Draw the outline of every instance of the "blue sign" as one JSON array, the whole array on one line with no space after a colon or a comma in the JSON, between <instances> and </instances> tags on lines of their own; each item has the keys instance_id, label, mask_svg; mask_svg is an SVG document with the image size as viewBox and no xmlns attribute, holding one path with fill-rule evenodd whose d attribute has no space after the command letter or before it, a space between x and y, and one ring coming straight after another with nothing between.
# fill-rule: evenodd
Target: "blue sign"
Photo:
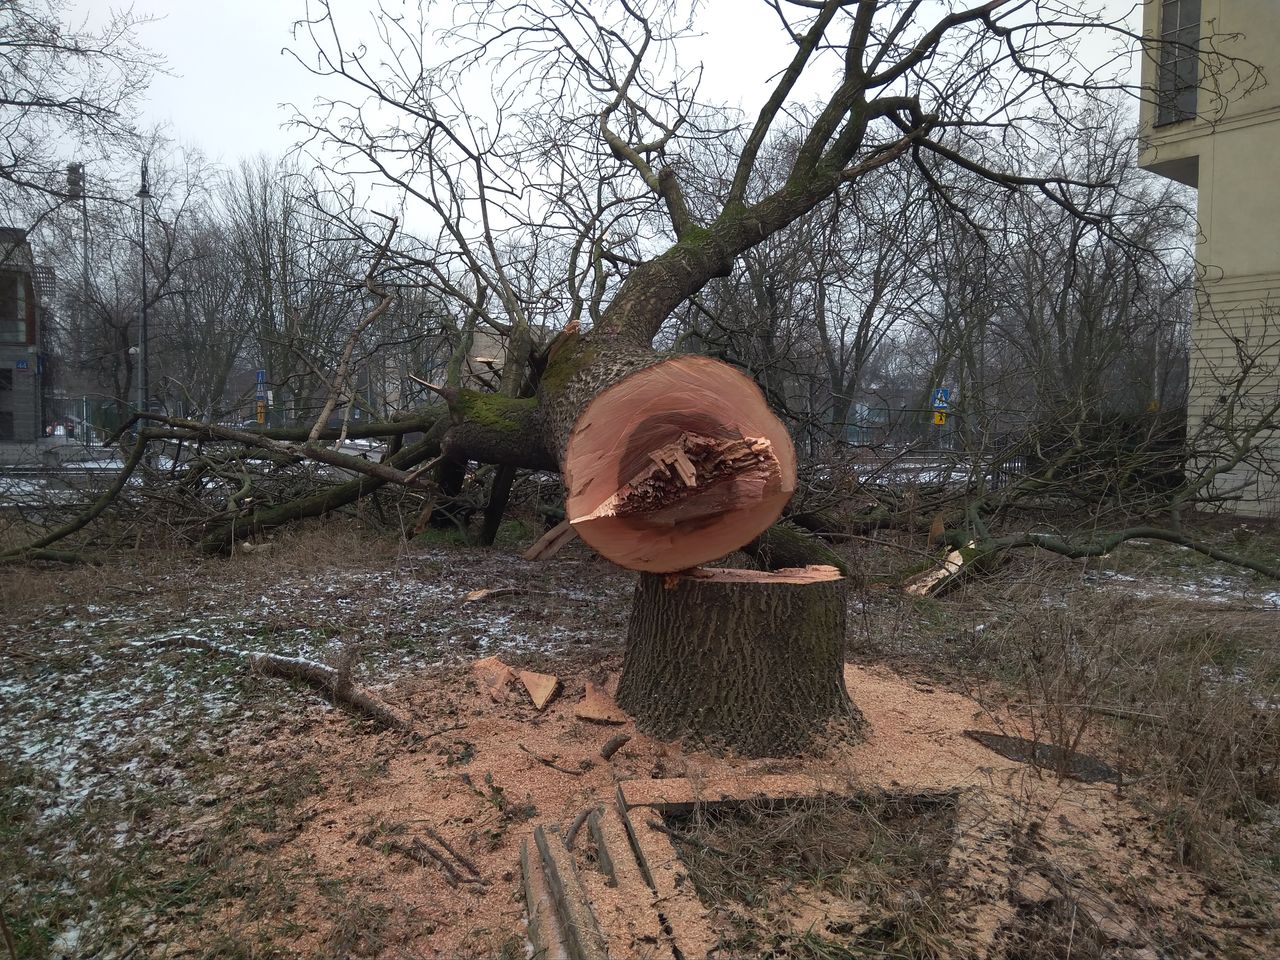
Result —
<instances>
[{"instance_id":1,"label":"blue sign","mask_svg":"<svg viewBox=\"0 0 1280 960\"><path fill-rule=\"evenodd\" d=\"M17 370L26 370L29 368L29 364L28 360L24 359L17 359L15 365Z\"/></svg>"},{"instance_id":2,"label":"blue sign","mask_svg":"<svg viewBox=\"0 0 1280 960\"><path fill-rule=\"evenodd\" d=\"M265 369L257 369L255 378L256 382L260 384L265 383L266 373Z\"/></svg>"},{"instance_id":3,"label":"blue sign","mask_svg":"<svg viewBox=\"0 0 1280 960\"><path fill-rule=\"evenodd\" d=\"M932 396L932 408L938 410L945 410L949 405L949 398L950 394L949 389L940 387L934 390Z\"/></svg>"}]
</instances>

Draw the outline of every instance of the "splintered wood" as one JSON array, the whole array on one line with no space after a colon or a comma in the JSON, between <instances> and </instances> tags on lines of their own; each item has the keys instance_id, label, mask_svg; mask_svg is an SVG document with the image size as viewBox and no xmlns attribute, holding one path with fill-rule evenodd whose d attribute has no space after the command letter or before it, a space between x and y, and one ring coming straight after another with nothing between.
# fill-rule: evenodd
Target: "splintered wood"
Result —
<instances>
[{"instance_id":1,"label":"splintered wood","mask_svg":"<svg viewBox=\"0 0 1280 960\"><path fill-rule=\"evenodd\" d=\"M966 562L964 554L959 550L950 550L938 565L913 576L905 581L902 588L907 595L922 597L937 593L950 584L961 572ZM974 544L970 541L968 548L973 548Z\"/></svg>"},{"instance_id":2,"label":"splintered wood","mask_svg":"<svg viewBox=\"0 0 1280 960\"><path fill-rule=\"evenodd\" d=\"M676 440L648 453L649 464L589 514L570 519L575 524L611 517L625 517L643 514L647 522L674 526L677 522L712 516L759 499L770 486L776 488L781 485L781 468L770 441L760 436L721 440L685 431Z\"/></svg>"}]
</instances>

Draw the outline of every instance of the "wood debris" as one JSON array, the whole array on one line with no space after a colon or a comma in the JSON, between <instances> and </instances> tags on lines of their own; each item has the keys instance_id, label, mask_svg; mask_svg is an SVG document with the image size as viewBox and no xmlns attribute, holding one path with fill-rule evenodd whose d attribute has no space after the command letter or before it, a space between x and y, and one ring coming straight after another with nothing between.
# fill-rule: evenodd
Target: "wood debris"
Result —
<instances>
[{"instance_id":1,"label":"wood debris","mask_svg":"<svg viewBox=\"0 0 1280 960\"><path fill-rule=\"evenodd\" d=\"M518 677L528 693L536 709L540 710L544 709L556 693L560 686L558 677L533 671L522 671L518 672Z\"/></svg>"},{"instance_id":2,"label":"wood debris","mask_svg":"<svg viewBox=\"0 0 1280 960\"><path fill-rule=\"evenodd\" d=\"M447 883L456 889L460 884L471 884L481 887L489 885L480 875L473 861L461 854L434 830L426 828L430 841L415 836L407 844L395 839L379 839L373 832L359 839L359 843L364 846L375 846L387 852L395 853L413 861L424 867L434 867L442 872Z\"/></svg>"},{"instance_id":3,"label":"wood debris","mask_svg":"<svg viewBox=\"0 0 1280 960\"><path fill-rule=\"evenodd\" d=\"M585 686L584 698L574 708L574 716L580 719L592 722L606 724L623 724L629 721L628 715L618 707L610 696L594 684L588 681Z\"/></svg>"},{"instance_id":4,"label":"wood debris","mask_svg":"<svg viewBox=\"0 0 1280 960\"><path fill-rule=\"evenodd\" d=\"M605 760L611 759L613 755L631 740L630 734L617 734L606 742L600 749L600 756Z\"/></svg>"},{"instance_id":5,"label":"wood debris","mask_svg":"<svg viewBox=\"0 0 1280 960\"><path fill-rule=\"evenodd\" d=\"M508 699L508 691L511 684L516 678L516 673L512 668L494 655L474 662L471 666L471 671L480 682L482 689L486 690L494 701L500 702Z\"/></svg>"},{"instance_id":6,"label":"wood debris","mask_svg":"<svg viewBox=\"0 0 1280 960\"><path fill-rule=\"evenodd\" d=\"M186 636L160 639L153 642L181 649L201 650L217 655L244 660L252 671L261 675L301 681L325 693L335 705L390 730L414 733L413 723L368 690L353 683L351 675L357 649L349 647L336 668L306 659L237 649L200 638Z\"/></svg>"},{"instance_id":7,"label":"wood debris","mask_svg":"<svg viewBox=\"0 0 1280 960\"><path fill-rule=\"evenodd\" d=\"M945 556L939 565L908 578L903 585L903 590L907 595L923 597L938 592L955 577L959 575L966 562L961 550L951 550ZM970 542L969 548L975 546Z\"/></svg>"},{"instance_id":8,"label":"wood debris","mask_svg":"<svg viewBox=\"0 0 1280 960\"><path fill-rule=\"evenodd\" d=\"M570 518L570 523L577 524L608 517L622 517L643 513L647 520L671 524L719 514L781 482L780 467L769 440L757 437L721 440L686 432L673 441L648 453L649 464L589 514Z\"/></svg>"},{"instance_id":9,"label":"wood debris","mask_svg":"<svg viewBox=\"0 0 1280 960\"><path fill-rule=\"evenodd\" d=\"M472 603L483 599L514 595L520 594L526 592L524 588L516 587L500 587L498 588L487 588L474 590L470 591L464 595L464 603Z\"/></svg>"},{"instance_id":10,"label":"wood debris","mask_svg":"<svg viewBox=\"0 0 1280 960\"><path fill-rule=\"evenodd\" d=\"M568 520L564 520L548 531L531 546L523 555L523 559L530 561L549 559L557 553L565 546L577 538L577 531Z\"/></svg>"}]
</instances>

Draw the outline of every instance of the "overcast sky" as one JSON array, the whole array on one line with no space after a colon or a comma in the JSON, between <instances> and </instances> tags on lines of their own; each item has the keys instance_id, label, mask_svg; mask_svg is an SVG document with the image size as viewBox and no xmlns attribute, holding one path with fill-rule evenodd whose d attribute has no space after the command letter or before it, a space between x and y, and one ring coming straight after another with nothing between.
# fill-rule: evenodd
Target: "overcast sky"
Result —
<instances>
[{"instance_id":1,"label":"overcast sky","mask_svg":"<svg viewBox=\"0 0 1280 960\"><path fill-rule=\"evenodd\" d=\"M260 152L280 154L293 144L296 134L285 126L292 113L283 104L309 105L320 83L283 50L292 46L305 53L308 41L292 39L292 24L304 14L304 0L135 0L134 12L152 14L158 19L141 31L144 43L168 60L170 74L154 79L144 113L146 124L164 123L180 142L201 148L210 159L227 163ZM753 107L756 93L787 52L772 13L761 3L744 0L710 0L700 21L707 24L707 35L692 49L705 66L704 95ZM107 9L107 0L76 0L76 7L93 17ZM349 18L362 0L335 0L335 8ZM1133 7L1133 0L1106 0L1109 9L1124 12ZM435 8L446 12L450 5L444 2Z\"/></svg>"}]
</instances>

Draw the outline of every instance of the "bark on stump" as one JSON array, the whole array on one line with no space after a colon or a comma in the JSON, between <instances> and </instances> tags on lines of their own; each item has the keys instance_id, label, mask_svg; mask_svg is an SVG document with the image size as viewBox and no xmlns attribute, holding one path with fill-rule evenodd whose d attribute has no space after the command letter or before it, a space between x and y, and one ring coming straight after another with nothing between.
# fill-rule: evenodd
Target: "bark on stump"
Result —
<instances>
[{"instance_id":1,"label":"bark on stump","mask_svg":"<svg viewBox=\"0 0 1280 960\"><path fill-rule=\"evenodd\" d=\"M750 757L792 755L811 746L816 735L853 735L865 722L847 694L843 679L846 622L845 581L835 568L819 566L770 572L721 569L696 569L669 575L641 573L635 592L623 670L617 700L645 732L664 739L680 739L715 750L731 750Z\"/></svg>"}]
</instances>

